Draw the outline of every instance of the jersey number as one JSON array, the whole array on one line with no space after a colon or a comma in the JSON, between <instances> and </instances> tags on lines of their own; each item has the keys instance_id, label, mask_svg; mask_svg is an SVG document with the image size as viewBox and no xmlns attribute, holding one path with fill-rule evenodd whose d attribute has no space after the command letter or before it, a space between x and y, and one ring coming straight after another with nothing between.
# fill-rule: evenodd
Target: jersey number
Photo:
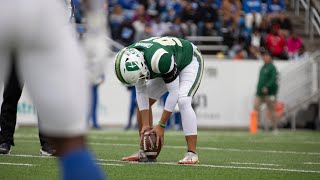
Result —
<instances>
[{"instance_id":1,"label":"jersey number","mask_svg":"<svg viewBox=\"0 0 320 180\"><path fill-rule=\"evenodd\" d=\"M151 41L161 44L163 46L172 46L177 45L181 47L182 47L182 43L181 42L178 38L172 37L153 37L148 39L142 40L145 41Z\"/></svg>"}]
</instances>

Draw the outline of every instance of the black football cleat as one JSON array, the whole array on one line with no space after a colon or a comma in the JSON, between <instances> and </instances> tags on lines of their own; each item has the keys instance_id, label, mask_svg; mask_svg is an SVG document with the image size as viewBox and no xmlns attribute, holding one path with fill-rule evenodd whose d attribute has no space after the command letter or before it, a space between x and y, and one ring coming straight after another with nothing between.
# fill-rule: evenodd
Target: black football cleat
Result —
<instances>
[{"instance_id":1,"label":"black football cleat","mask_svg":"<svg viewBox=\"0 0 320 180\"><path fill-rule=\"evenodd\" d=\"M11 146L9 142L4 142L0 144L0 154L10 154L11 148Z\"/></svg>"},{"instance_id":2,"label":"black football cleat","mask_svg":"<svg viewBox=\"0 0 320 180\"><path fill-rule=\"evenodd\" d=\"M55 148L54 150L52 146L47 143L44 143L40 150L40 155L43 156L55 156L56 152Z\"/></svg>"}]
</instances>

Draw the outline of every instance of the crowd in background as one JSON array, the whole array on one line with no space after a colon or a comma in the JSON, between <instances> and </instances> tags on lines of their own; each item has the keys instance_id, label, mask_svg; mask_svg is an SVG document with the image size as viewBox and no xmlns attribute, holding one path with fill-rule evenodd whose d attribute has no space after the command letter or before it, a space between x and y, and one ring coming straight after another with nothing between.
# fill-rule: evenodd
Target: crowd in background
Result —
<instances>
[{"instance_id":1,"label":"crowd in background","mask_svg":"<svg viewBox=\"0 0 320 180\"><path fill-rule=\"evenodd\" d=\"M258 59L260 56L260 49L265 47L275 58L282 59L295 59L305 50L301 38L293 30L291 22L286 13L286 0L109 0L109 21L112 38L126 46L140 40L155 36L174 36L183 38L186 36L223 36L225 40L222 42L230 47L228 54L231 59Z\"/></svg>"}]
</instances>

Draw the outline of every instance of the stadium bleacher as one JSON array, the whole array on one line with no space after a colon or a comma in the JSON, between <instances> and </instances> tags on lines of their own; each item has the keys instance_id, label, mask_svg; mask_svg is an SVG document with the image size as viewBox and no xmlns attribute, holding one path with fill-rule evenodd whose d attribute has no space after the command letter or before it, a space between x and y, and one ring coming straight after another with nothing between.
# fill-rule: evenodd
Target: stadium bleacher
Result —
<instances>
[{"instance_id":1,"label":"stadium bleacher","mask_svg":"<svg viewBox=\"0 0 320 180\"><path fill-rule=\"evenodd\" d=\"M271 50L274 49L273 44L267 44L277 38L283 37L284 44L280 48L281 53L275 52L274 56L279 59L288 59L293 57L287 50L286 42L290 35L291 30L297 32L300 41L299 36L303 36L300 31L301 26L297 25L296 21L292 22L291 19L294 18L289 0L209 0L195 1L191 0L169 1L165 0L159 1L143 1L134 0L125 3L121 1L109 4L109 21L112 37L114 39L122 44L127 45L147 37L167 35L175 36L188 39L197 45L204 54L212 54L223 53L233 59L237 58L234 46L239 46L239 42L245 43L239 47L244 48L243 58L250 59L257 59L259 51L252 51L252 32L256 30L261 34L261 42L256 45L258 49L263 48ZM300 45L298 46L294 53L299 56L299 50L304 48ZM248 14L254 14L253 17L257 17L261 14L262 19L250 18ZM279 32L279 35L273 36L269 33L273 30ZM266 41L268 34L270 42ZM150 30L146 29L151 26Z\"/></svg>"}]
</instances>

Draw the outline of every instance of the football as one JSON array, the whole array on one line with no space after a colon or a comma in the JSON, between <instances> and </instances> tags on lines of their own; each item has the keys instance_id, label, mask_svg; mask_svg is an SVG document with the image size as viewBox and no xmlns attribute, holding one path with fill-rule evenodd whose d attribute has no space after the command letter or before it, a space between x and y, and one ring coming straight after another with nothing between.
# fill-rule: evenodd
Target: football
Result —
<instances>
[{"instance_id":1,"label":"football","mask_svg":"<svg viewBox=\"0 0 320 180\"><path fill-rule=\"evenodd\" d=\"M161 149L161 145L159 145L158 149L156 146L156 134L154 133L149 134L151 133L146 132L141 139L141 143L140 141L141 146L144 151L146 155L149 159L156 159L157 157L160 153Z\"/></svg>"}]
</instances>

